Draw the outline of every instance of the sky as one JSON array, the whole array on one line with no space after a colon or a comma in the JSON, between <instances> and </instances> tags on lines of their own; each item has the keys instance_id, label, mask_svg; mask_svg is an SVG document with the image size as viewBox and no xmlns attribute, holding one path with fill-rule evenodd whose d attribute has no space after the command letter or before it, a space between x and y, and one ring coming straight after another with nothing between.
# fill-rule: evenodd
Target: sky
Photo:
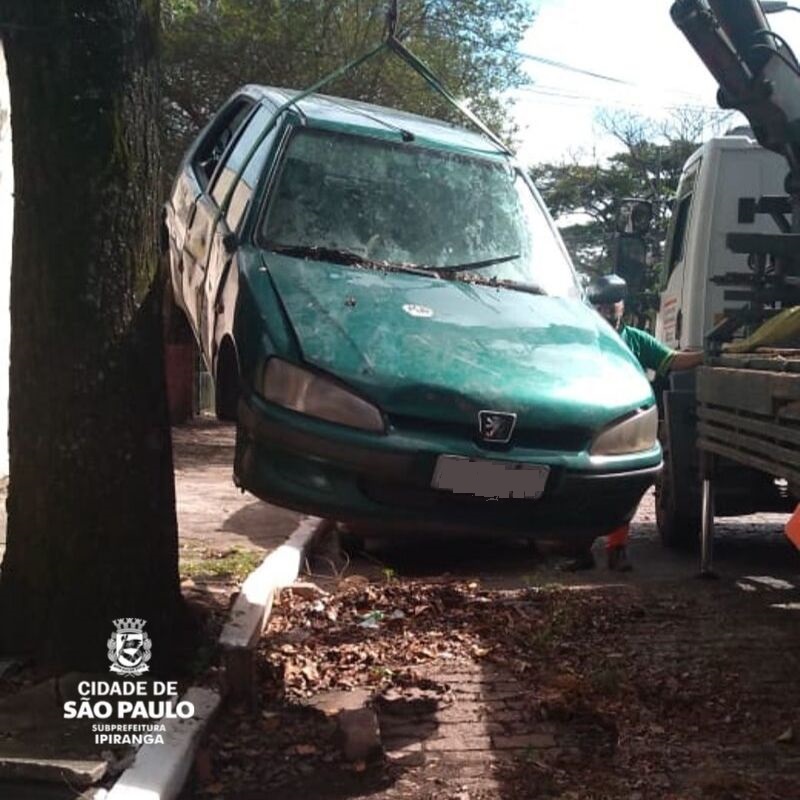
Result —
<instances>
[{"instance_id":1,"label":"sky","mask_svg":"<svg viewBox=\"0 0 800 800\"><path fill-rule=\"evenodd\" d=\"M520 45L520 51L627 82L623 84L595 78L526 60L531 87L511 93L516 102L514 115L520 128L518 154L523 163L570 160L574 154L584 162L606 157L620 149L594 122L598 109L626 109L657 119L667 118L671 106L696 106L716 109L716 83L668 15L672 0L533 0L538 15ZM768 16L772 29L787 38L800 55L800 13L786 11Z\"/></svg>"}]
</instances>

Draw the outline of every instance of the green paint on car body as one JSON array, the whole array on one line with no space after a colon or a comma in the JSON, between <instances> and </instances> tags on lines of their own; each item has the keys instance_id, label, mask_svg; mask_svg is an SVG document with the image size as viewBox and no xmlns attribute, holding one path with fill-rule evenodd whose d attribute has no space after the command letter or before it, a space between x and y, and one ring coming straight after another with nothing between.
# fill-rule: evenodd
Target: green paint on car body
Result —
<instances>
[{"instance_id":1,"label":"green paint on car body","mask_svg":"<svg viewBox=\"0 0 800 800\"><path fill-rule=\"evenodd\" d=\"M573 423L594 430L638 408L653 404L650 387L632 355L609 326L579 299L541 297L509 289L291 258L268 252L263 257L301 347L305 361L342 379L389 413L474 424L478 410L487 408L518 413L520 425L552 427ZM416 317L403 310L409 304L430 308L431 317ZM267 294L272 290L265 282L262 287Z\"/></svg>"}]
</instances>

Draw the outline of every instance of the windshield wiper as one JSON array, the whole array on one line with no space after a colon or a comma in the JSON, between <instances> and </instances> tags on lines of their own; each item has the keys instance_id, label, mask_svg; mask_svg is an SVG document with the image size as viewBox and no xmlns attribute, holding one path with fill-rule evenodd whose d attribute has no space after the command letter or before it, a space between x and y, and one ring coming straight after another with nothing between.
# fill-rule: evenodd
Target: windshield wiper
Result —
<instances>
[{"instance_id":1,"label":"windshield wiper","mask_svg":"<svg viewBox=\"0 0 800 800\"><path fill-rule=\"evenodd\" d=\"M299 245L287 245L276 243L267 243L267 249L286 255L333 262L353 266L362 266L370 268L401 272L437 278L441 278L437 268L418 265L371 259L349 250L321 246Z\"/></svg>"},{"instance_id":2,"label":"windshield wiper","mask_svg":"<svg viewBox=\"0 0 800 800\"><path fill-rule=\"evenodd\" d=\"M520 258L520 254L511 254L473 262L468 262L459 264L436 267L437 271L444 273L453 272L468 271L472 269L479 269L494 265L500 264Z\"/></svg>"},{"instance_id":3,"label":"windshield wiper","mask_svg":"<svg viewBox=\"0 0 800 800\"><path fill-rule=\"evenodd\" d=\"M547 295L543 288L535 284L495 278L483 279L479 278L461 279L455 278L456 273L493 265L520 258L517 254L463 264L438 267L371 259L350 250L310 245L288 245L277 243L266 243L267 249L290 256L315 259L353 266L361 266L373 269L401 272L440 279L445 275L450 280L498 288L505 288L537 295Z\"/></svg>"},{"instance_id":4,"label":"windshield wiper","mask_svg":"<svg viewBox=\"0 0 800 800\"><path fill-rule=\"evenodd\" d=\"M458 282L466 283L496 288L504 288L536 295L546 296L547 294L544 288L537 284L514 281L510 280L473 278L471 279L454 279Z\"/></svg>"}]
</instances>

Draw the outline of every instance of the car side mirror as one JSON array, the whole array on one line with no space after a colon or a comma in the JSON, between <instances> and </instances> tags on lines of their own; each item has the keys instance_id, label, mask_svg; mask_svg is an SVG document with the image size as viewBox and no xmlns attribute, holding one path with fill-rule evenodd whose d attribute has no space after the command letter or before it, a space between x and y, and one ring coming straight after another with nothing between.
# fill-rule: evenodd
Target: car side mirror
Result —
<instances>
[{"instance_id":1,"label":"car side mirror","mask_svg":"<svg viewBox=\"0 0 800 800\"><path fill-rule=\"evenodd\" d=\"M587 298L592 305L611 305L625 300L627 293L627 285L624 279L614 274L596 277L589 286L587 292Z\"/></svg>"}]
</instances>

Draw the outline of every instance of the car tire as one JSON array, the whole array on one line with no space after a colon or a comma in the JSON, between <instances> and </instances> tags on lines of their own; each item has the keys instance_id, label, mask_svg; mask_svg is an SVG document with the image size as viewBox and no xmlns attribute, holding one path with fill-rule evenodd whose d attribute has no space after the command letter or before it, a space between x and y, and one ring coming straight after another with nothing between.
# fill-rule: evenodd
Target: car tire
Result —
<instances>
[{"instance_id":1,"label":"car tire","mask_svg":"<svg viewBox=\"0 0 800 800\"><path fill-rule=\"evenodd\" d=\"M671 549L690 550L696 549L699 545L701 524L700 509L695 497L682 498L675 496L669 476L668 466L665 462L665 466L655 487L655 503L657 528L663 545ZM668 457L666 451L664 457L666 462Z\"/></svg>"},{"instance_id":2,"label":"car tire","mask_svg":"<svg viewBox=\"0 0 800 800\"><path fill-rule=\"evenodd\" d=\"M336 527L336 534L340 551L352 556L364 552L366 548L366 538L363 532L358 529L342 523L339 523Z\"/></svg>"}]
</instances>

